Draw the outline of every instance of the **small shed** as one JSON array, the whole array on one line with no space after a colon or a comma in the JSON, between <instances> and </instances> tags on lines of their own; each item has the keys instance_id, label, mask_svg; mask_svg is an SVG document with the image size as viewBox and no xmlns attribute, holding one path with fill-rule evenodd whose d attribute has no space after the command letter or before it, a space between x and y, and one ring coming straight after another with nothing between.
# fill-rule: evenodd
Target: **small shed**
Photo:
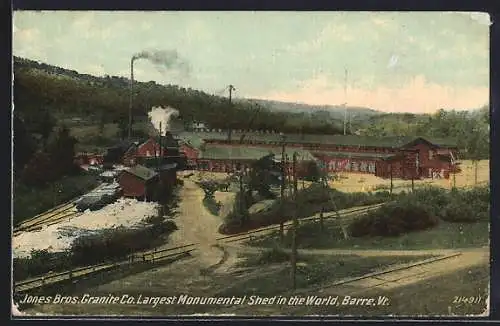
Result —
<instances>
[{"instance_id":1,"label":"small shed","mask_svg":"<svg viewBox=\"0 0 500 326\"><path fill-rule=\"evenodd\" d=\"M159 174L153 170L141 165L137 165L133 167L125 170L120 174L118 181L123 192L123 196L128 197L132 197L140 199L149 200L152 198L158 184L159 178Z\"/></svg>"}]
</instances>

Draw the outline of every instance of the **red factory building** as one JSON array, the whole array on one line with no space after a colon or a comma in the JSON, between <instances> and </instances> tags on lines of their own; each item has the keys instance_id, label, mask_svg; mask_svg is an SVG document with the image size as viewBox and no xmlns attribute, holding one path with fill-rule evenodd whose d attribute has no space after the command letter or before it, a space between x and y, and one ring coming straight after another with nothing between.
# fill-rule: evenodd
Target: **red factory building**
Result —
<instances>
[{"instance_id":1,"label":"red factory building","mask_svg":"<svg viewBox=\"0 0 500 326\"><path fill-rule=\"evenodd\" d=\"M136 165L125 170L119 175L118 181L123 192L123 196L146 200L151 199L157 189L159 182L159 174L152 170L141 165Z\"/></svg>"},{"instance_id":2,"label":"red factory building","mask_svg":"<svg viewBox=\"0 0 500 326\"><path fill-rule=\"evenodd\" d=\"M222 172L232 168L235 161L249 162L272 151L279 159L283 142L288 156L291 151L299 151L304 160L310 160L312 156L321 166L331 172L371 173L384 178L394 177L403 179L420 178L448 178L451 171L458 171L457 154L457 148L452 142L445 140L432 140L419 137L368 137L349 135L282 135L275 133L244 133L233 132L231 141L227 141L227 133L221 132L186 132L179 135L180 143L180 151L184 153L190 165L196 169Z\"/></svg>"}]
</instances>

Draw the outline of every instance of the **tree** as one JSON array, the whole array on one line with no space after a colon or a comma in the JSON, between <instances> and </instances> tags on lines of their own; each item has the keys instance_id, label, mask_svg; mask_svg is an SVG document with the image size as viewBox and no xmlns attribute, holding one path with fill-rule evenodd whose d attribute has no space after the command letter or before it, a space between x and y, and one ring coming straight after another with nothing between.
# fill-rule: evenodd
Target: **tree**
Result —
<instances>
[{"instance_id":1,"label":"tree","mask_svg":"<svg viewBox=\"0 0 500 326\"><path fill-rule=\"evenodd\" d=\"M273 184L280 184L280 179L281 171L279 166L274 161L274 154L269 154L252 163L249 176L249 185L250 189L258 191L259 194L265 198L275 198L274 194L271 192L270 187Z\"/></svg>"},{"instance_id":2,"label":"tree","mask_svg":"<svg viewBox=\"0 0 500 326\"><path fill-rule=\"evenodd\" d=\"M315 161L308 161L305 166L304 169L304 179L308 181L315 182L319 181L322 174L322 172Z\"/></svg>"},{"instance_id":3,"label":"tree","mask_svg":"<svg viewBox=\"0 0 500 326\"><path fill-rule=\"evenodd\" d=\"M76 139L70 135L69 129L64 126L62 126L54 133L47 146L47 152L52 162L53 168L59 176L73 173L76 171L76 167L74 163Z\"/></svg>"},{"instance_id":4,"label":"tree","mask_svg":"<svg viewBox=\"0 0 500 326\"><path fill-rule=\"evenodd\" d=\"M219 188L219 184L216 182L212 180L208 180L206 181L202 181L198 183L198 184L205 194L205 198L213 198L215 193Z\"/></svg>"},{"instance_id":5,"label":"tree","mask_svg":"<svg viewBox=\"0 0 500 326\"><path fill-rule=\"evenodd\" d=\"M128 134L128 130L129 126L128 118L123 117L123 118L118 119L118 123L119 135L121 139L125 139L126 138Z\"/></svg>"},{"instance_id":6,"label":"tree","mask_svg":"<svg viewBox=\"0 0 500 326\"><path fill-rule=\"evenodd\" d=\"M57 178L56 171L53 167L53 163L50 157L47 153L37 152L32 157L30 161L26 165L22 171L21 175L21 179L23 183L29 186L34 186L36 187L45 185L49 182L53 181Z\"/></svg>"},{"instance_id":7,"label":"tree","mask_svg":"<svg viewBox=\"0 0 500 326\"><path fill-rule=\"evenodd\" d=\"M24 123L17 113L14 113L13 130L13 143L14 147L13 152L14 174L15 178L23 170L25 165L29 162L35 151L36 147L34 140L31 135L27 131Z\"/></svg>"}]
</instances>

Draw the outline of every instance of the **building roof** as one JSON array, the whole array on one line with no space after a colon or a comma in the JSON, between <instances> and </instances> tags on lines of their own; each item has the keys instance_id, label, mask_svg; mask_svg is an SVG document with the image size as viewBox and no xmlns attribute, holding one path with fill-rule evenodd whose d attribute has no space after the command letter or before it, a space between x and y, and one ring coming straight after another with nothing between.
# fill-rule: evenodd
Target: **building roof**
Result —
<instances>
[{"instance_id":1,"label":"building roof","mask_svg":"<svg viewBox=\"0 0 500 326\"><path fill-rule=\"evenodd\" d=\"M195 149L201 149L205 142L204 142L203 138L200 137L200 135L192 133L183 133L178 136L181 143L191 147Z\"/></svg>"},{"instance_id":2,"label":"building roof","mask_svg":"<svg viewBox=\"0 0 500 326\"><path fill-rule=\"evenodd\" d=\"M277 147L273 148L267 147L261 147L253 146L249 147L229 146L207 144L204 150L200 154L200 159L222 159L249 160L256 160L273 153L277 158L281 158L281 148ZM293 148L288 148L285 152L286 156L292 157L293 153L297 152L299 160L315 160L314 156L309 152L304 150Z\"/></svg>"},{"instance_id":3,"label":"building roof","mask_svg":"<svg viewBox=\"0 0 500 326\"><path fill-rule=\"evenodd\" d=\"M145 181L147 181L157 176L159 174L154 171L144 166L140 165L135 165L135 166L124 171L126 172L136 176L141 179Z\"/></svg>"},{"instance_id":4,"label":"building roof","mask_svg":"<svg viewBox=\"0 0 500 326\"><path fill-rule=\"evenodd\" d=\"M457 144L451 140L450 139L438 138L417 137L414 137L409 143L404 146L410 146L420 141L426 142L436 147L453 148L457 148Z\"/></svg>"},{"instance_id":5,"label":"building roof","mask_svg":"<svg viewBox=\"0 0 500 326\"><path fill-rule=\"evenodd\" d=\"M320 156L325 155L323 156L328 156L338 158L365 158L370 159L368 158L377 159L383 159L388 158L394 156L394 154L374 153L352 152L328 152L322 151L320 152L313 152L313 154Z\"/></svg>"},{"instance_id":6,"label":"building roof","mask_svg":"<svg viewBox=\"0 0 500 326\"><path fill-rule=\"evenodd\" d=\"M158 157L139 157L137 160L138 163L143 166L147 168L152 168L156 169L160 164L162 166L168 164L176 163L180 157L181 156L166 156L162 158Z\"/></svg>"},{"instance_id":7,"label":"building roof","mask_svg":"<svg viewBox=\"0 0 500 326\"><path fill-rule=\"evenodd\" d=\"M456 147L456 143L448 139L431 139L422 137L408 136L378 137L351 135L326 135L304 134L285 134L285 142L289 144L293 143L298 144L325 144L345 146L373 147L396 148L402 147L416 141L423 140L440 147ZM250 133L232 132L232 140L237 141L244 134L246 143L253 141L257 142L273 144L280 144L282 141L282 136L277 133L273 133L269 134L265 133ZM217 140L222 141L227 140L227 132L184 132L179 135L181 138L188 139L193 137L197 137L204 140Z\"/></svg>"},{"instance_id":8,"label":"building roof","mask_svg":"<svg viewBox=\"0 0 500 326\"><path fill-rule=\"evenodd\" d=\"M166 135L161 137L161 139L160 139L160 136L152 136L142 141L138 146L139 147L140 147L145 144L150 140L154 140L158 145L161 141L162 148L178 148L178 144L177 140L172 137L172 136L168 134Z\"/></svg>"},{"instance_id":9,"label":"building roof","mask_svg":"<svg viewBox=\"0 0 500 326\"><path fill-rule=\"evenodd\" d=\"M131 147L135 145L136 145L136 141L130 140L123 140L110 147L108 148L112 150L116 150L120 151L124 153L125 152Z\"/></svg>"}]
</instances>

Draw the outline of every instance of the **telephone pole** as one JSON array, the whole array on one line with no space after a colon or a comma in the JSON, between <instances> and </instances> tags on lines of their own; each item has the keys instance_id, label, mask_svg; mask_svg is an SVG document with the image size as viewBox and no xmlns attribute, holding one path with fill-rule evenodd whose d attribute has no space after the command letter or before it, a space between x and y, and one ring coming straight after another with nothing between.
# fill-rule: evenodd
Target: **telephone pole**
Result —
<instances>
[{"instance_id":1,"label":"telephone pole","mask_svg":"<svg viewBox=\"0 0 500 326\"><path fill-rule=\"evenodd\" d=\"M229 96L229 103L231 107L232 105L232 92L236 90L234 86L231 83L229 86L228 84ZM228 130L228 139L229 143L231 141L232 127L232 123L230 122Z\"/></svg>"},{"instance_id":2,"label":"telephone pole","mask_svg":"<svg viewBox=\"0 0 500 326\"><path fill-rule=\"evenodd\" d=\"M296 281L297 259L297 237L298 219L297 188L298 188L297 181L296 171L297 163L297 154L296 151L293 155L292 167L293 183L293 200L294 204L293 221L292 236L292 240L291 269L292 287L294 291L296 288Z\"/></svg>"},{"instance_id":3,"label":"telephone pole","mask_svg":"<svg viewBox=\"0 0 500 326\"><path fill-rule=\"evenodd\" d=\"M344 104L343 102L344 108L344 123L343 134L346 135L347 121L347 100L346 96L347 90L347 68L345 68L344 83Z\"/></svg>"},{"instance_id":4,"label":"telephone pole","mask_svg":"<svg viewBox=\"0 0 500 326\"><path fill-rule=\"evenodd\" d=\"M280 222L280 243L283 244L284 236L284 196L286 180L285 153L285 147L286 137L282 132L281 135L282 146L281 151L281 176L280 199L280 213L281 217Z\"/></svg>"},{"instance_id":5,"label":"telephone pole","mask_svg":"<svg viewBox=\"0 0 500 326\"><path fill-rule=\"evenodd\" d=\"M244 187L243 183L244 171L243 165L241 165L240 175L239 180L239 208L241 221L241 225L244 225L246 216L245 217L244 198Z\"/></svg>"}]
</instances>

